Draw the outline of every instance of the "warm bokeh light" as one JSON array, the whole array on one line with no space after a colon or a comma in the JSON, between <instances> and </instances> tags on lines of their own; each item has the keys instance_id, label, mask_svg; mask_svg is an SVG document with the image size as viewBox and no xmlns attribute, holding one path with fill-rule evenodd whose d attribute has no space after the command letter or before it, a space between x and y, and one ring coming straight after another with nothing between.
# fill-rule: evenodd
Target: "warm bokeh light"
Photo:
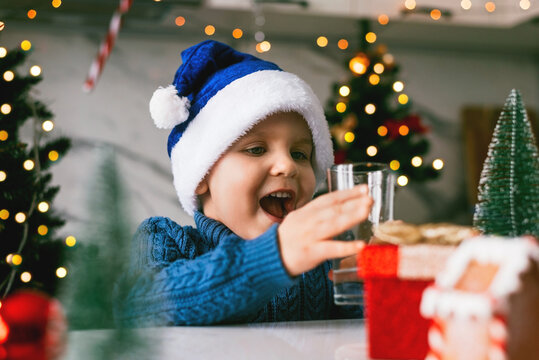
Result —
<instances>
[{"instance_id":1,"label":"warm bokeh light","mask_svg":"<svg viewBox=\"0 0 539 360\"><path fill-rule=\"evenodd\" d=\"M64 267L58 267L56 271L56 275L58 278L62 278L66 277L67 273L67 269Z\"/></svg>"},{"instance_id":2,"label":"warm bokeh light","mask_svg":"<svg viewBox=\"0 0 539 360\"><path fill-rule=\"evenodd\" d=\"M340 39L337 44L338 48L342 50L344 50L348 48L349 44L347 40L345 39Z\"/></svg>"},{"instance_id":3,"label":"warm bokeh light","mask_svg":"<svg viewBox=\"0 0 539 360\"><path fill-rule=\"evenodd\" d=\"M388 15L384 14L382 14L378 16L378 20L379 24L383 25L387 25L389 21L389 19Z\"/></svg>"},{"instance_id":4,"label":"warm bokeh light","mask_svg":"<svg viewBox=\"0 0 539 360\"><path fill-rule=\"evenodd\" d=\"M48 232L48 227L45 225L40 225L37 230L39 235L43 236L47 234Z\"/></svg>"},{"instance_id":5,"label":"warm bokeh light","mask_svg":"<svg viewBox=\"0 0 539 360\"><path fill-rule=\"evenodd\" d=\"M177 16L175 19L175 25L177 25L179 27L183 26L183 24L184 26L186 21L185 18L182 16Z\"/></svg>"},{"instance_id":6,"label":"warm bokeh light","mask_svg":"<svg viewBox=\"0 0 539 360\"><path fill-rule=\"evenodd\" d=\"M402 175L397 178L397 184L400 186L406 186L408 183L408 177L404 175Z\"/></svg>"},{"instance_id":7,"label":"warm bokeh light","mask_svg":"<svg viewBox=\"0 0 539 360\"><path fill-rule=\"evenodd\" d=\"M18 223L22 223L26 221L26 215L22 212L20 212L15 215L15 221Z\"/></svg>"},{"instance_id":8,"label":"warm bokeh light","mask_svg":"<svg viewBox=\"0 0 539 360\"><path fill-rule=\"evenodd\" d=\"M380 79L379 75L375 74L371 74L369 77L369 82L371 85L375 85L379 84L380 80Z\"/></svg>"},{"instance_id":9,"label":"warm bokeh light","mask_svg":"<svg viewBox=\"0 0 539 360\"><path fill-rule=\"evenodd\" d=\"M469 10L471 8L472 4L470 0L462 0L460 4L463 9L465 10Z\"/></svg>"},{"instance_id":10,"label":"warm bokeh light","mask_svg":"<svg viewBox=\"0 0 539 360\"><path fill-rule=\"evenodd\" d=\"M385 68L383 64L379 63L376 63L373 67L373 69L376 74L381 74L383 73Z\"/></svg>"},{"instance_id":11,"label":"warm bokeh light","mask_svg":"<svg viewBox=\"0 0 539 360\"><path fill-rule=\"evenodd\" d=\"M416 167L420 167L422 165L423 161L421 157L419 156L414 156L411 160L411 162L412 166Z\"/></svg>"},{"instance_id":12,"label":"warm bokeh light","mask_svg":"<svg viewBox=\"0 0 539 360\"><path fill-rule=\"evenodd\" d=\"M7 54L7 49L3 47L0 47L0 58L4 58Z\"/></svg>"},{"instance_id":13,"label":"warm bokeh light","mask_svg":"<svg viewBox=\"0 0 539 360\"><path fill-rule=\"evenodd\" d=\"M376 155L378 151L377 147L373 145L372 145L368 147L367 147L366 151L367 155L372 157Z\"/></svg>"},{"instance_id":14,"label":"warm bokeh light","mask_svg":"<svg viewBox=\"0 0 539 360\"><path fill-rule=\"evenodd\" d=\"M76 238L75 237L70 235L71 236L66 237L65 242L68 247L72 247L75 246L76 242Z\"/></svg>"},{"instance_id":15,"label":"warm bokeh light","mask_svg":"<svg viewBox=\"0 0 539 360\"><path fill-rule=\"evenodd\" d=\"M5 172L0 170L0 182L6 181L4 180L7 178L7 174Z\"/></svg>"},{"instance_id":16,"label":"warm bokeh light","mask_svg":"<svg viewBox=\"0 0 539 360\"><path fill-rule=\"evenodd\" d=\"M59 156L59 153L57 151L53 150L51 150L48 154L48 156L49 160L54 161L58 160Z\"/></svg>"},{"instance_id":17,"label":"warm bokeh light","mask_svg":"<svg viewBox=\"0 0 539 360\"><path fill-rule=\"evenodd\" d=\"M400 162L397 160L392 160L389 165L391 169L395 171L399 169L400 167Z\"/></svg>"},{"instance_id":18,"label":"warm bokeh light","mask_svg":"<svg viewBox=\"0 0 539 360\"><path fill-rule=\"evenodd\" d=\"M393 90L396 92L401 92L404 88L404 83L400 81L395 81L393 85Z\"/></svg>"},{"instance_id":19,"label":"warm bokeh light","mask_svg":"<svg viewBox=\"0 0 539 360\"><path fill-rule=\"evenodd\" d=\"M529 9L531 4L529 0L521 0L519 4L520 8L523 10L527 10Z\"/></svg>"},{"instance_id":20,"label":"warm bokeh light","mask_svg":"<svg viewBox=\"0 0 539 360\"><path fill-rule=\"evenodd\" d=\"M8 132L4 130L0 130L0 141L4 141L8 139Z\"/></svg>"},{"instance_id":21,"label":"warm bokeh light","mask_svg":"<svg viewBox=\"0 0 539 360\"><path fill-rule=\"evenodd\" d=\"M52 2L51 3L54 8L57 8L61 6L62 2L61 0L52 0Z\"/></svg>"},{"instance_id":22,"label":"warm bokeh light","mask_svg":"<svg viewBox=\"0 0 539 360\"><path fill-rule=\"evenodd\" d=\"M240 39L243 35L243 31L241 29L237 28L235 28L232 32L232 34L233 38L238 39Z\"/></svg>"},{"instance_id":23,"label":"warm bokeh light","mask_svg":"<svg viewBox=\"0 0 539 360\"><path fill-rule=\"evenodd\" d=\"M320 47L326 47L328 44L328 39L324 36L319 36L316 41L317 45Z\"/></svg>"},{"instance_id":24,"label":"warm bokeh light","mask_svg":"<svg viewBox=\"0 0 539 360\"><path fill-rule=\"evenodd\" d=\"M15 75L13 71L9 70L6 70L3 75L3 79L8 82L12 81L14 79Z\"/></svg>"},{"instance_id":25,"label":"warm bokeh light","mask_svg":"<svg viewBox=\"0 0 539 360\"><path fill-rule=\"evenodd\" d=\"M9 217L9 211L7 209L4 209L0 210L0 219L3 220L7 220Z\"/></svg>"},{"instance_id":26,"label":"warm bokeh light","mask_svg":"<svg viewBox=\"0 0 539 360\"><path fill-rule=\"evenodd\" d=\"M17 254L13 254L11 258L11 264L17 266L21 264L23 260L21 255Z\"/></svg>"},{"instance_id":27,"label":"warm bokeh light","mask_svg":"<svg viewBox=\"0 0 539 360\"><path fill-rule=\"evenodd\" d=\"M215 27L212 25L207 25L204 30L205 34L209 36L211 36L215 34Z\"/></svg>"},{"instance_id":28,"label":"warm bokeh light","mask_svg":"<svg viewBox=\"0 0 539 360\"><path fill-rule=\"evenodd\" d=\"M35 166L34 160L28 159L23 162L23 168L28 171L33 170Z\"/></svg>"},{"instance_id":29,"label":"warm bokeh light","mask_svg":"<svg viewBox=\"0 0 539 360\"><path fill-rule=\"evenodd\" d=\"M374 114L376 110L376 106L374 104L370 103L365 106L365 112L370 115Z\"/></svg>"},{"instance_id":30,"label":"warm bokeh light","mask_svg":"<svg viewBox=\"0 0 539 360\"><path fill-rule=\"evenodd\" d=\"M382 58L383 62L387 65L390 65L394 63L394 56L392 54L386 53L388 54L384 54Z\"/></svg>"},{"instance_id":31,"label":"warm bokeh light","mask_svg":"<svg viewBox=\"0 0 539 360\"><path fill-rule=\"evenodd\" d=\"M20 46L22 50L26 51L30 50L32 45L30 41L28 40L24 40L22 41Z\"/></svg>"},{"instance_id":32,"label":"warm bokeh light","mask_svg":"<svg viewBox=\"0 0 539 360\"><path fill-rule=\"evenodd\" d=\"M440 19L442 15L440 10L438 9L433 9L432 11L431 9L430 15L433 20L438 20Z\"/></svg>"},{"instance_id":33,"label":"warm bokeh light","mask_svg":"<svg viewBox=\"0 0 539 360\"><path fill-rule=\"evenodd\" d=\"M406 0L404 6L405 4L406 9L411 10L415 9L416 5L416 1L414 0Z\"/></svg>"},{"instance_id":34,"label":"warm bokeh light","mask_svg":"<svg viewBox=\"0 0 539 360\"><path fill-rule=\"evenodd\" d=\"M266 52L270 50L271 48L271 43L268 41L263 41L260 43L260 47L262 51L262 52Z\"/></svg>"},{"instance_id":35,"label":"warm bokeh light","mask_svg":"<svg viewBox=\"0 0 539 360\"><path fill-rule=\"evenodd\" d=\"M31 281L32 276L31 273L30 273L26 271L26 272L21 273L20 278L22 282L27 283L30 281Z\"/></svg>"},{"instance_id":36,"label":"warm bokeh light","mask_svg":"<svg viewBox=\"0 0 539 360\"><path fill-rule=\"evenodd\" d=\"M382 136L386 136L388 132L388 130L386 126L382 125L383 126L379 126L377 130L378 135Z\"/></svg>"},{"instance_id":37,"label":"warm bokeh light","mask_svg":"<svg viewBox=\"0 0 539 360\"><path fill-rule=\"evenodd\" d=\"M365 73L370 63L370 61L368 57L363 53L360 53L350 60L349 65L350 70L354 73L358 75L361 75Z\"/></svg>"},{"instance_id":38,"label":"warm bokeh light","mask_svg":"<svg viewBox=\"0 0 539 360\"><path fill-rule=\"evenodd\" d=\"M35 18L37 14L36 10L32 9L30 9L27 13L27 15L29 19L33 19Z\"/></svg>"},{"instance_id":39,"label":"warm bokeh light","mask_svg":"<svg viewBox=\"0 0 539 360\"><path fill-rule=\"evenodd\" d=\"M42 70L40 66L36 65L35 65L30 68L29 73L33 76L39 76L41 74Z\"/></svg>"},{"instance_id":40,"label":"warm bokeh light","mask_svg":"<svg viewBox=\"0 0 539 360\"><path fill-rule=\"evenodd\" d=\"M404 136L408 135L409 131L409 127L405 125L401 125L398 130L400 135L403 136Z\"/></svg>"},{"instance_id":41,"label":"warm bokeh light","mask_svg":"<svg viewBox=\"0 0 539 360\"><path fill-rule=\"evenodd\" d=\"M408 96L405 94L400 94L398 97L398 102L403 105L407 104L409 100Z\"/></svg>"},{"instance_id":42,"label":"warm bokeh light","mask_svg":"<svg viewBox=\"0 0 539 360\"><path fill-rule=\"evenodd\" d=\"M443 160L439 159L435 159L432 163L433 168L436 170L440 170L444 167L444 163Z\"/></svg>"},{"instance_id":43,"label":"warm bokeh light","mask_svg":"<svg viewBox=\"0 0 539 360\"><path fill-rule=\"evenodd\" d=\"M0 107L0 112L5 115L9 114L11 111L12 110L11 105L10 105L6 103L1 106Z\"/></svg>"},{"instance_id":44,"label":"warm bokeh light","mask_svg":"<svg viewBox=\"0 0 539 360\"><path fill-rule=\"evenodd\" d=\"M377 37L375 33L373 32L368 32L365 36L365 38L368 43L372 43L376 42Z\"/></svg>"},{"instance_id":45,"label":"warm bokeh light","mask_svg":"<svg viewBox=\"0 0 539 360\"><path fill-rule=\"evenodd\" d=\"M347 97L350 93L350 88L348 86L344 85L339 88L339 94L344 97Z\"/></svg>"},{"instance_id":46,"label":"warm bokeh light","mask_svg":"<svg viewBox=\"0 0 539 360\"><path fill-rule=\"evenodd\" d=\"M48 203L45 201L43 201L39 203L37 207L40 212L44 213L48 211L50 207Z\"/></svg>"},{"instance_id":47,"label":"warm bokeh light","mask_svg":"<svg viewBox=\"0 0 539 360\"><path fill-rule=\"evenodd\" d=\"M349 143L352 143L354 141L355 137L354 133L352 132L346 132L344 135L344 140Z\"/></svg>"},{"instance_id":48,"label":"warm bokeh light","mask_svg":"<svg viewBox=\"0 0 539 360\"><path fill-rule=\"evenodd\" d=\"M485 3L485 8L487 11L487 12L491 13L495 11L496 7L495 3L491 1Z\"/></svg>"},{"instance_id":49,"label":"warm bokeh light","mask_svg":"<svg viewBox=\"0 0 539 360\"><path fill-rule=\"evenodd\" d=\"M345 111L346 111L347 106L346 105L344 102L340 102L336 104L336 108L337 112L342 113Z\"/></svg>"},{"instance_id":50,"label":"warm bokeh light","mask_svg":"<svg viewBox=\"0 0 539 360\"><path fill-rule=\"evenodd\" d=\"M49 120L47 120L42 123L42 129L47 132L53 131L54 125L53 121Z\"/></svg>"}]
</instances>

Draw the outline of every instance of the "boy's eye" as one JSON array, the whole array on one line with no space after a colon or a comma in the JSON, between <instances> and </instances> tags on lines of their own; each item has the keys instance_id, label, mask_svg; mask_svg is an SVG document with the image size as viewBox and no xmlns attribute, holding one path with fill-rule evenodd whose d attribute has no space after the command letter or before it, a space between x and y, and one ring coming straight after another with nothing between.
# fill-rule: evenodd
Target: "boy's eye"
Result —
<instances>
[{"instance_id":1,"label":"boy's eye","mask_svg":"<svg viewBox=\"0 0 539 360\"><path fill-rule=\"evenodd\" d=\"M258 146L256 147L249 148L245 150L246 152L252 155L262 155L265 151L264 147Z\"/></svg>"},{"instance_id":2,"label":"boy's eye","mask_svg":"<svg viewBox=\"0 0 539 360\"><path fill-rule=\"evenodd\" d=\"M291 154L292 158L296 160L308 160L309 158L309 157L305 152L299 151L292 151Z\"/></svg>"}]
</instances>

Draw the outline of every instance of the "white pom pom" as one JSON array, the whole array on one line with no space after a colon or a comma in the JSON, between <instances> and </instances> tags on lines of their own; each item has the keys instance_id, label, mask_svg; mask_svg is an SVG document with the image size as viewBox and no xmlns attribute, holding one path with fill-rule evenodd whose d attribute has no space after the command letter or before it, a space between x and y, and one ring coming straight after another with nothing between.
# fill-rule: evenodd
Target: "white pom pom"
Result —
<instances>
[{"instance_id":1,"label":"white pom pom","mask_svg":"<svg viewBox=\"0 0 539 360\"><path fill-rule=\"evenodd\" d=\"M151 116L156 126L161 129L171 129L177 125L187 120L189 114L190 102L187 97L181 97L177 95L177 91L174 85L170 85L165 88L159 87L154 93L149 104L149 108Z\"/></svg>"}]
</instances>

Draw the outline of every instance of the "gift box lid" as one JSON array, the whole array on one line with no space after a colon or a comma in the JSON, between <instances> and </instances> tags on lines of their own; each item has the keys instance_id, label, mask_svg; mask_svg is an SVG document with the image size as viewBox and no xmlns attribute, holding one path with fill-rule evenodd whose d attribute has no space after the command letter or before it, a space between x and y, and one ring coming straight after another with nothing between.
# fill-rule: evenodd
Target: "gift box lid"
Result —
<instances>
[{"instance_id":1,"label":"gift box lid","mask_svg":"<svg viewBox=\"0 0 539 360\"><path fill-rule=\"evenodd\" d=\"M424 244L419 244L415 245L368 245L359 253L358 260L358 275L363 278L394 278L414 280L427 280L434 279L438 273L442 270L447 260L456 248L456 246Z\"/></svg>"}]
</instances>

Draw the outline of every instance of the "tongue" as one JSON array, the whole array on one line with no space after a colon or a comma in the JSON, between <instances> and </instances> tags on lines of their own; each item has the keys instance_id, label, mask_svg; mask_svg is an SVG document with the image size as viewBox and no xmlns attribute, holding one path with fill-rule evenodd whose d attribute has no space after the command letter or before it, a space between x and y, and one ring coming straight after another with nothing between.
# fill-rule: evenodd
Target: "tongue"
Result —
<instances>
[{"instance_id":1,"label":"tongue","mask_svg":"<svg viewBox=\"0 0 539 360\"><path fill-rule=\"evenodd\" d=\"M284 201L273 197L265 197L260 200L260 204L263 209L270 214L278 218L283 218L285 214L284 203Z\"/></svg>"}]
</instances>

